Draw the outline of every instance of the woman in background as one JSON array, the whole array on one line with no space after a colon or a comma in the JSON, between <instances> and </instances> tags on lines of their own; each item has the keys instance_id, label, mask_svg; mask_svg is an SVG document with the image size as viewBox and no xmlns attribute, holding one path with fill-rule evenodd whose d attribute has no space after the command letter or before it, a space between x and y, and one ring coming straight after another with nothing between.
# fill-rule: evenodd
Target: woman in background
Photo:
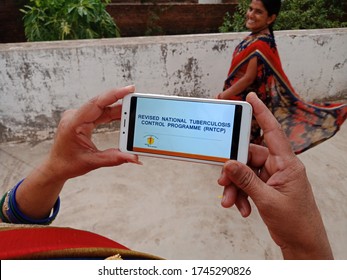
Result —
<instances>
[{"instance_id":1,"label":"woman in background","mask_svg":"<svg viewBox=\"0 0 347 280\"><path fill-rule=\"evenodd\" d=\"M273 30L273 26L281 8L281 0L251 0L246 16L246 26L251 32L236 48L233 54L231 66L222 92L216 96L220 99L245 100L247 94L251 91L255 91L260 99L265 103L280 123L290 140L293 150L298 154L312 147L333 136L339 129L347 117L347 104L316 104L304 102L295 91L283 70L277 49ZM251 143L263 144L263 139L260 127L254 119L252 124Z\"/></svg>"}]
</instances>

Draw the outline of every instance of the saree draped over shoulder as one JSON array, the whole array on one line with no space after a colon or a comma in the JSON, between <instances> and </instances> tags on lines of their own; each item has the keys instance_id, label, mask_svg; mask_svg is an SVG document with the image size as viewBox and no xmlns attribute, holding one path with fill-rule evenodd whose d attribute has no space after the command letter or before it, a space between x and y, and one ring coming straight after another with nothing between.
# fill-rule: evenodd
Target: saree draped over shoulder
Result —
<instances>
[{"instance_id":1,"label":"saree draped over shoulder","mask_svg":"<svg viewBox=\"0 0 347 280\"><path fill-rule=\"evenodd\" d=\"M293 88L283 70L273 35L257 34L250 34L237 46L234 52L230 69L224 85L224 90L236 83L245 72L249 61L252 57L257 57L257 78L250 87L232 98L238 100L245 100L247 94L251 91L256 92L258 96L267 106L272 112L281 125L291 142L294 152L298 154L332 137L340 128L347 116L347 103L323 103L319 104L306 102L300 98ZM252 125L251 142L256 143L262 143L261 129L254 119Z\"/></svg>"}]
</instances>

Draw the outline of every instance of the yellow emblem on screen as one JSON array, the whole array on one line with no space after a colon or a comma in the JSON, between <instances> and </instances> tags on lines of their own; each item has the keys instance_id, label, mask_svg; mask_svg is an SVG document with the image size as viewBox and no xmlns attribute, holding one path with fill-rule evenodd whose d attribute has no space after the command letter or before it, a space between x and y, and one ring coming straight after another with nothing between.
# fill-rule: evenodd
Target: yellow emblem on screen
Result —
<instances>
[{"instance_id":1,"label":"yellow emblem on screen","mask_svg":"<svg viewBox=\"0 0 347 280\"><path fill-rule=\"evenodd\" d=\"M150 136L148 137L147 138L147 144L149 145L153 145L155 141L154 137Z\"/></svg>"}]
</instances>

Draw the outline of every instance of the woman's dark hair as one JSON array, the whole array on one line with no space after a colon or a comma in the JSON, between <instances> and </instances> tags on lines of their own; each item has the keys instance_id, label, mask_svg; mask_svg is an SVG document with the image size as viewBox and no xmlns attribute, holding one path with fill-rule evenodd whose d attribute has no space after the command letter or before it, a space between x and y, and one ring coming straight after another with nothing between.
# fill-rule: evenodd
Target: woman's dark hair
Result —
<instances>
[{"instance_id":1,"label":"woman's dark hair","mask_svg":"<svg viewBox=\"0 0 347 280\"><path fill-rule=\"evenodd\" d=\"M281 0L261 0L265 9L267 10L269 16L275 15L278 16L281 8ZM271 34L274 35L273 32L273 26L275 22L274 20L274 22L270 24L269 29Z\"/></svg>"}]
</instances>

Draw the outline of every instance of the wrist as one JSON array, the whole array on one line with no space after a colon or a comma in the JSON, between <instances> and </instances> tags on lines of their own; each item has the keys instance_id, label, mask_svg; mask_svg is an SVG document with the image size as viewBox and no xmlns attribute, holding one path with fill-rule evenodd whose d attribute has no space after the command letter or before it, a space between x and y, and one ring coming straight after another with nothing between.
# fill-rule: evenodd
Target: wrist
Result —
<instances>
[{"instance_id":1,"label":"wrist","mask_svg":"<svg viewBox=\"0 0 347 280\"><path fill-rule=\"evenodd\" d=\"M54 172L54 167L51 162L46 160L39 166L32 171L30 173L22 183L16 192L15 197L18 209L25 216L35 220L45 219L50 214L52 209L56 203L63 186L67 179L60 176Z\"/></svg>"},{"instance_id":2,"label":"wrist","mask_svg":"<svg viewBox=\"0 0 347 280\"><path fill-rule=\"evenodd\" d=\"M24 179L19 182L12 189L5 193L0 202L0 215L1 221L6 223L25 224L36 224L47 225L51 223L56 217L59 211L60 206L60 202L59 195L54 205L53 210L47 210L47 214L45 213L40 213L39 218L32 218L31 216L32 212L30 210L25 212L29 213L29 216L21 210L17 202L16 193L18 189L21 185L23 183ZM24 210L27 210L31 208L24 207Z\"/></svg>"},{"instance_id":3,"label":"wrist","mask_svg":"<svg viewBox=\"0 0 347 280\"><path fill-rule=\"evenodd\" d=\"M309 249L305 250L304 248L290 248L282 249L282 254L284 259L287 260L333 260L334 258L329 245L329 248L324 248L320 247L315 250L311 250Z\"/></svg>"},{"instance_id":4,"label":"wrist","mask_svg":"<svg viewBox=\"0 0 347 280\"><path fill-rule=\"evenodd\" d=\"M290 245L281 247L282 254L284 259L289 260L330 260L334 258L328 239L325 232L320 235L313 238L308 242L304 242L300 244Z\"/></svg>"},{"instance_id":5,"label":"wrist","mask_svg":"<svg viewBox=\"0 0 347 280\"><path fill-rule=\"evenodd\" d=\"M35 177L47 185L56 184L63 185L69 179L71 178L67 177L68 172L62 167L60 166L66 166L66 164L60 163L59 164L59 160L53 159L49 156L47 159L43 161L41 165L36 168L32 173L36 175Z\"/></svg>"}]
</instances>

